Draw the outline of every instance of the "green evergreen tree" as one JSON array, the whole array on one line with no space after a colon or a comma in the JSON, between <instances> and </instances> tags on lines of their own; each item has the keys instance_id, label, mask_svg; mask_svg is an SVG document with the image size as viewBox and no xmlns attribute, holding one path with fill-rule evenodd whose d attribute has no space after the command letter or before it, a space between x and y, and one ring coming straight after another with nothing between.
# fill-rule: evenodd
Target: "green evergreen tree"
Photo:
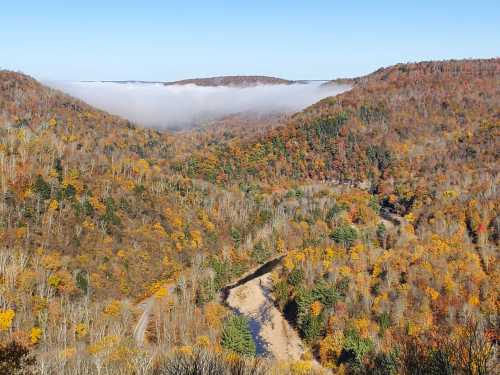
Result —
<instances>
[{"instance_id":1,"label":"green evergreen tree","mask_svg":"<svg viewBox=\"0 0 500 375\"><path fill-rule=\"evenodd\" d=\"M225 321L223 330L221 343L224 348L246 356L255 356L256 352L256 348L250 329L248 320L244 316L234 315Z\"/></svg>"},{"instance_id":2,"label":"green evergreen tree","mask_svg":"<svg viewBox=\"0 0 500 375\"><path fill-rule=\"evenodd\" d=\"M330 236L335 242L343 244L346 248L350 248L353 242L358 238L358 234L355 228L349 225L345 224L338 227L332 232Z\"/></svg>"}]
</instances>

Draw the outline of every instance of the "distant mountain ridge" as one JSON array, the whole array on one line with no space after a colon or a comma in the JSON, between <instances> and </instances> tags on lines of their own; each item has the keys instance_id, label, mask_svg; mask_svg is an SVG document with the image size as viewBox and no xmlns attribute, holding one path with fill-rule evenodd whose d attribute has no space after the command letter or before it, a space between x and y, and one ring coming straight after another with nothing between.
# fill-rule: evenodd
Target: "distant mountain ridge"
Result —
<instances>
[{"instance_id":1,"label":"distant mountain ridge","mask_svg":"<svg viewBox=\"0 0 500 375\"><path fill-rule=\"evenodd\" d=\"M276 77L264 76L242 75L238 75L234 76L221 76L201 78L195 78L173 81L156 81L134 80L86 80L81 82L89 83L94 82L128 84L162 84L167 86L178 85L187 85L192 84L197 86L210 87L228 86L239 87L250 87L260 85L288 85L298 83L304 83L311 82L308 80L289 80Z\"/></svg>"},{"instance_id":2,"label":"distant mountain ridge","mask_svg":"<svg viewBox=\"0 0 500 375\"><path fill-rule=\"evenodd\" d=\"M223 76L188 79L170 82L166 82L165 85L184 85L193 84L199 86L211 87L224 86L233 86L244 87L260 85L270 85L283 84L288 85L299 82L275 77L267 76L238 75L234 76Z\"/></svg>"}]
</instances>

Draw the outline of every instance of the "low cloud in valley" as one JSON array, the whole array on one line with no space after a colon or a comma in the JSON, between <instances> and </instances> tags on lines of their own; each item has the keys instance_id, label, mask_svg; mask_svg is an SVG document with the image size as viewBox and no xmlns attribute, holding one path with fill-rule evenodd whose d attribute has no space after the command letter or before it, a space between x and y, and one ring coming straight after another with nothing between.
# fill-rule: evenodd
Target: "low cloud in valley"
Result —
<instances>
[{"instance_id":1,"label":"low cloud in valley","mask_svg":"<svg viewBox=\"0 0 500 375\"><path fill-rule=\"evenodd\" d=\"M348 89L347 86L328 85L324 86L317 82L312 82L304 84L278 85L261 85L249 87L204 87L191 84L187 85L169 85L145 83L80 82L49 82L51 86L61 90L94 106L146 126L168 129L193 126L207 120L214 119L241 112L247 112L261 114L281 112L288 113L299 111L323 98L335 95Z\"/></svg>"}]
</instances>

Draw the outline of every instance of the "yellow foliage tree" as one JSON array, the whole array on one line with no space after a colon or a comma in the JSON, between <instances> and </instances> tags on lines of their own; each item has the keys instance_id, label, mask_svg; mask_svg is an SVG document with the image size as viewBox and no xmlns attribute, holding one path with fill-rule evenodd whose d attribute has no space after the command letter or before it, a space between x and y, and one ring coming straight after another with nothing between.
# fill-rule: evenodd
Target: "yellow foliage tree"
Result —
<instances>
[{"instance_id":1,"label":"yellow foliage tree","mask_svg":"<svg viewBox=\"0 0 500 375\"><path fill-rule=\"evenodd\" d=\"M0 314L0 332L8 330L11 326L13 320L15 316L15 312L11 309L6 309L8 310L1 311Z\"/></svg>"},{"instance_id":2,"label":"yellow foliage tree","mask_svg":"<svg viewBox=\"0 0 500 375\"><path fill-rule=\"evenodd\" d=\"M84 323L78 323L75 327L75 334L77 337L78 338L82 338L86 336L88 332L87 327Z\"/></svg>"},{"instance_id":3,"label":"yellow foliage tree","mask_svg":"<svg viewBox=\"0 0 500 375\"><path fill-rule=\"evenodd\" d=\"M295 375L307 375L311 373L313 367L311 361L298 361L296 362L291 364L290 369L292 374Z\"/></svg>"},{"instance_id":4,"label":"yellow foliage tree","mask_svg":"<svg viewBox=\"0 0 500 375\"><path fill-rule=\"evenodd\" d=\"M34 327L31 329L30 336L31 343L35 345L36 344L39 342L43 332L41 328L37 327Z\"/></svg>"},{"instance_id":5,"label":"yellow foliage tree","mask_svg":"<svg viewBox=\"0 0 500 375\"><path fill-rule=\"evenodd\" d=\"M121 311L121 302L117 300L115 300L110 303L104 308L104 313L107 315L115 317L119 315Z\"/></svg>"},{"instance_id":6,"label":"yellow foliage tree","mask_svg":"<svg viewBox=\"0 0 500 375\"><path fill-rule=\"evenodd\" d=\"M332 334L328 334L319 344L319 350L320 360L322 365L328 368L333 368L335 365L337 359L340 355L343 345L344 336L342 331L335 330Z\"/></svg>"},{"instance_id":7,"label":"yellow foliage tree","mask_svg":"<svg viewBox=\"0 0 500 375\"><path fill-rule=\"evenodd\" d=\"M209 326L215 329L220 329L221 325L222 318L225 312L225 310L223 306L217 303L212 302L207 304L206 305L204 309L205 314L205 318Z\"/></svg>"},{"instance_id":8,"label":"yellow foliage tree","mask_svg":"<svg viewBox=\"0 0 500 375\"><path fill-rule=\"evenodd\" d=\"M311 312L312 316L317 317L321 313L322 309L322 305L320 301L314 301L311 305Z\"/></svg>"}]
</instances>

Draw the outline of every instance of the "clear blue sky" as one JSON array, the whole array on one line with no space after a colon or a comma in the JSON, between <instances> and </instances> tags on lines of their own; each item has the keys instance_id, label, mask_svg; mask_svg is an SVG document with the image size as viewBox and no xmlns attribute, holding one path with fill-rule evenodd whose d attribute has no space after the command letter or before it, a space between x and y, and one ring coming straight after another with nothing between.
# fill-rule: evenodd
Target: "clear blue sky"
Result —
<instances>
[{"instance_id":1,"label":"clear blue sky","mask_svg":"<svg viewBox=\"0 0 500 375\"><path fill-rule=\"evenodd\" d=\"M313 79L360 75L393 63L419 60L500 56L500 0L452 1L448 0L394 1L328 1L314 0L292 1L254 0L250 1L189 1L105 0L97 1L5 0L0 7L0 68L22 71L41 79L64 80L109 79L171 80L192 77L237 74L262 74L294 79Z\"/></svg>"}]
</instances>

